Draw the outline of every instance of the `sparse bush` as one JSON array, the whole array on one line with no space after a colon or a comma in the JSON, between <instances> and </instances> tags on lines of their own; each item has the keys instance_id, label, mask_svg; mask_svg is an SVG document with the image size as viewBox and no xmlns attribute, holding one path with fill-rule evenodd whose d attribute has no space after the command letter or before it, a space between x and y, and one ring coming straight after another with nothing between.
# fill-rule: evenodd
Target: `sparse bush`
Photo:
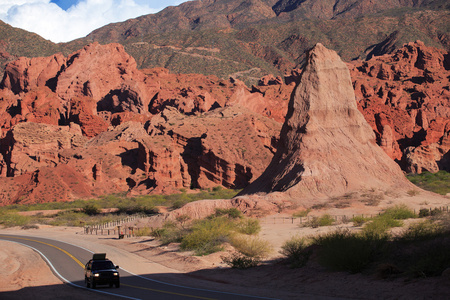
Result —
<instances>
[{"instance_id":1,"label":"sparse bush","mask_svg":"<svg viewBox=\"0 0 450 300\"><path fill-rule=\"evenodd\" d=\"M135 230L134 231L134 235L139 237L146 236L151 236L152 234L152 229L147 227L142 227L144 228L139 228Z\"/></svg>"},{"instance_id":2,"label":"sparse bush","mask_svg":"<svg viewBox=\"0 0 450 300\"><path fill-rule=\"evenodd\" d=\"M444 270L450 267L450 257L447 250L450 248L449 229L443 220L433 221L435 220L426 220L426 221L412 225L400 237L396 238L392 253L391 254L392 259L400 263L407 274L418 277L440 276Z\"/></svg>"},{"instance_id":3,"label":"sparse bush","mask_svg":"<svg viewBox=\"0 0 450 300\"><path fill-rule=\"evenodd\" d=\"M18 213L14 212L8 212L10 213L1 214L0 217L0 224L6 227L22 226L26 226L30 221L30 217L26 216L19 215Z\"/></svg>"},{"instance_id":4,"label":"sparse bush","mask_svg":"<svg viewBox=\"0 0 450 300\"><path fill-rule=\"evenodd\" d=\"M196 255L205 255L222 250L222 243L226 241L231 234L234 228L234 224L224 217L215 217L201 220L194 222L189 233L185 235L182 239L180 246L181 250L193 250Z\"/></svg>"},{"instance_id":5,"label":"sparse bush","mask_svg":"<svg viewBox=\"0 0 450 300\"><path fill-rule=\"evenodd\" d=\"M354 226L358 226L357 227L361 226L370 220L370 218L368 218L361 216L355 216L350 220L353 222Z\"/></svg>"},{"instance_id":6,"label":"sparse bush","mask_svg":"<svg viewBox=\"0 0 450 300\"><path fill-rule=\"evenodd\" d=\"M303 266L308 262L309 258L313 251L307 249L308 244L304 238L296 237L292 237L291 239L285 242L281 248L280 253L285 256L286 256L289 263L292 268L298 268Z\"/></svg>"},{"instance_id":7,"label":"sparse bush","mask_svg":"<svg viewBox=\"0 0 450 300\"><path fill-rule=\"evenodd\" d=\"M311 207L311 209L318 210L329 207L329 204L327 203L318 203L320 204L316 204Z\"/></svg>"},{"instance_id":8,"label":"sparse bush","mask_svg":"<svg viewBox=\"0 0 450 300\"><path fill-rule=\"evenodd\" d=\"M20 228L24 230L33 229L39 229L39 226L35 224L28 224L21 227L23 228Z\"/></svg>"},{"instance_id":9,"label":"sparse bush","mask_svg":"<svg viewBox=\"0 0 450 300\"><path fill-rule=\"evenodd\" d=\"M402 220L410 218L415 218L416 216L413 211L404 205L398 205L387 209L381 214L371 219L371 221L366 223L363 228L363 232L365 235L374 236L384 237L388 236L388 229L395 227L401 227L403 224Z\"/></svg>"},{"instance_id":10,"label":"sparse bush","mask_svg":"<svg viewBox=\"0 0 450 300\"><path fill-rule=\"evenodd\" d=\"M233 268L244 269L255 267L260 263L259 259L254 257L250 257L240 253L234 253L229 256L222 256L222 262Z\"/></svg>"},{"instance_id":11,"label":"sparse bush","mask_svg":"<svg viewBox=\"0 0 450 300\"><path fill-rule=\"evenodd\" d=\"M362 199L361 200L365 205L370 206L377 206L384 198L384 194L380 192L378 193L374 190L376 189L373 189L368 192L364 194L361 195Z\"/></svg>"},{"instance_id":12,"label":"sparse bush","mask_svg":"<svg viewBox=\"0 0 450 300\"><path fill-rule=\"evenodd\" d=\"M314 217L305 224L305 226L315 228L325 226L331 226L334 222L335 221L329 214L325 214L320 217Z\"/></svg>"},{"instance_id":13,"label":"sparse bush","mask_svg":"<svg viewBox=\"0 0 450 300\"><path fill-rule=\"evenodd\" d=\"M81 211L87 215L91 216L100 214L101 211L97 204L86 204L82 209Z\"/></svg>"},{"instance_id":14,"label":"sparse bush","mask_svg":"<svg viewBox=\"0 0 450 300\"><path fill-rule=\"evenodd\" d=\"M363 227L363 231L364 235L378 237L382 238L384 237L388 238L388 233L387 233L390 228L397 227L401 227L403 223L401 221L397 220L384 216L381 215L374 218Z\"/></svg>"},{"instance_id":15,"label":"sparse bush","mask_svg":"<svg viewBox=\"0 0 450 300\"><path fill-rule=\"evenodd\" d=\"M238 235L231 237L231 245L242 254L249 257L261 259L266 257L269 253L273 251L272 247L267 241L263 240L258 237L252 237L250 238L246 236Z\"/></svg>"},{"instance_id":16,"label":"sparse bush","mask_svg":"<svg viewBox=\"0 0 450 300\"><path fill-rule=\"evenodd\" d=\"M433 216L438 216L444 213L442 212L444 211L439 210L441 209L435 208L434 209L430 211L430 215Z\"/></svg>"},{"instance_id":17,"label":"sparse bush","mask_svg":"<svg viewBox=\"0 0 450 300\"><path fill-rule=\"evenodd\" d=\"M420 174L413 174L406 176L410 181L421 188L443 195L450 193L450 172L442 170L436 173L424 172ZM421 192L418 190L412 190L407 192L409 196L414 196Z\"/></svg>"},{"instance_id":18,"label":"sparse bush","mask_svg":"<svg viewBox=\"0 0 450 300\"><path fill-rule=\"evenodd\" d=\"M359 234L354 234L347 230L340 229L332 233L330 233L314 238L314 243L319 246L318 254L319 262L333 270L342 271L347 271L353 273L362 272L369 264L373 262L388 238L382 236Z\"/></svg>"},{"instance_id":19,"label":"sparse bush","mask_svg":"<svg viewBox=\"0 0 450 300\"><path fill-rule=\"evenodd\" d=\"M242 212L235 208L223 209L217 208L214 215L213 216L217 217L222 216L226 216L233 219L242 218Z\"/></svg>"},{"instance_id":20,"label":"sparse bush","mask_svg":"<svg viewBox=\"0 0 450 300\"><path fill-rule=\"evenodd\" d=\"M403 205L397 205L393 207L389 208L384 211L382 215L384 215L396 220L402 220L411 218L415 218L417 217L413 211L406 206L407 205L401 204Z\"/></svg>"},{"instance_id":21,"label":"sparse bush","mask_svg":"<svg viewBox=\"0 0 450 300\"><path fill-rule=\"evenodd\" d=\"M249 235L253 235L257 234L261 230L261 226L260 225L259 220L255 219L247 218L243 219L237 224L237 231L240 233Z\"/></svg>"},{"instance_id":22,"label":"sparse bush","mask_svg":"<svg viewBox=\"0 0 450 300\"><path fill-rule=\"evenodd\" d=\"M309 214L310 210L311 209L306 209L308 210L301 210L294 213L293 213L292 217L296 218L305 217Z\"/></svg>"},{"instance_id":23,"label":"sparse bush","mask_svg":"<svg viewBox=\"0 0 450 300\"><path fill-rule=\"evenodd\" d=\"M408 189L407 194L411 197L415 196L421 193L420 192L419 190L412 189L414 190L409 190Z\"/></svg>"},{"instance_id":24,"label":"sparse bush","mask_svg":"<svg viewBox=\"0 0 450 300\"><path fill-rule=\"evenodd\" d=\"M168 221L164 224L162 228L153 229L151 233L151 235L159 239L162 243L163 244L167 244L175 242L181 242L183 237L186 232L180 228L173 222Z\"/></svg>"},{"instance_id":25,"label":"sparse bush","mask_svg":"<svg viewBox=\"0 0 450 300\"><path fill-rule=\"evenodd\" d=\"M430 216L431 214L429 209L423 208L424 209L420 209L419 212L419 218L422 218Z\"/></svg>"},{"instance_id":26,"label":"sparse bush","mask_svg":"<svg viewBox=\"0 0 450 300\"><path fill-rule=\"evenodd\" d=\"M403 233L399 239L399 240L404 241L418 241L433 238L442 234L445 230L441 223L434 222L430 220L425 220L425 221L418 223L410 225Z\"/></svg>"}]
</instances>

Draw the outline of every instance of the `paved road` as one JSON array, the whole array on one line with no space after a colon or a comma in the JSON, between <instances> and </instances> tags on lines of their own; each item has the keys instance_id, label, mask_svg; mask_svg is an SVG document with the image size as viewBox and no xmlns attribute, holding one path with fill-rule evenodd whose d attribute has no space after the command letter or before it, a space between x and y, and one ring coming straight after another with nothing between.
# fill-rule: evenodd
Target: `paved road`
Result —
<instances>
[{"instance_id":1,"label":"paved road","mask_svg":"<svg viewBox=\"0 0 450 300\"><path fill-rule=\"evenodd\" d=\"M109 295L129 299L169 299L173 300L182 299L234 299L238 300L245 299L270 299L268 298L255 297L248 295L244 295L191 288L165 283L131 273L120 267L121 288L110 288L107 286L101 286L94 290L90 289L93 293L105 293ZM15 242L30 247L39 253L47 262L57 276L63 281L73 286L81 288L85 288L84 277L84 265L92 256L92 251L67 243L55 240L36 237L0 234L0 239Z\"/></svg>"}]
</instances>

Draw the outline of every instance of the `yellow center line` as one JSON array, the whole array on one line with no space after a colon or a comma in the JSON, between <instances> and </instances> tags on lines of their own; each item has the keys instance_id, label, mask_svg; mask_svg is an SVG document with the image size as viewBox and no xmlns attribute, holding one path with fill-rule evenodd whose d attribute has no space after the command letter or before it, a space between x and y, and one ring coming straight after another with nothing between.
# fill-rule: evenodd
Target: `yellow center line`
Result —
<instances>
[{"instance_id":1,"label":"yellow center line","mask_svg":"<svg viewBox=\"0 0 450 300\"><path fill-rule=\"evenodd\" d=\"M191 298L206 300L214 300L214 298L210 298L197 296L186 294L178 293L162 290L148 288L124 284L122 283L123 286L126 286L138 289L146 290L151 291L168 294ZM51 244L44 242L28 238L14 237L6 236L9 238L19 239L24 240L31 241L43 244L52 247L61 251L70 257L84 269L85 265L78 260L78 259L71 254L65 250L61 248Z\"/></svg>"},{"instance_id":2,"label":"yellow center line","mask_svg":"<svg viewBox=\"0 0 450 300\"><path fill-rule=\"evenodd\" d=\"M61 248L51 244L44 242L32 239L17 237L12 237L12 238L19 239L24 240L31 241L39 243L52 247L61 251L67 255L71 258L84 269L84 264L82 263L75 257L71 254L65 250ZM11 237L8 236L8 238L11 238Z\"/></svg>"},{"instance_id":3,"label":"yellow center line","mask_svg":"<svg viewBox=\"0 0 450 300\"><path fill-rule=\"evenodd\" d=\"M162 290L154 289L143 287L136 286L125 284L121 284L121 285L133 288L151 291L168 294L185 297L193 298L197 299L210 300L214 300L214 298L210 298L198 296L191 295L187 294L172 292Z\"/></svg>"}]
</instances>

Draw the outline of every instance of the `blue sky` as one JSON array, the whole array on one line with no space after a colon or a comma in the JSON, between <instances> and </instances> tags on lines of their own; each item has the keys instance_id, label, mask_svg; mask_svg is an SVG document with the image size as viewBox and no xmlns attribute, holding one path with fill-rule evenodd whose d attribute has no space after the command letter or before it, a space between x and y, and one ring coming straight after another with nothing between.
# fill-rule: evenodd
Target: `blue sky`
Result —
<instances>
[{"instance_id":1,"label":"blue sky","mask_svg":"<svg viewBox=\"0 0 450 300\"><path fill-rule=\"evenodd\" d=\"M75 1L69 0L53 0L51 2L56 4L64 10L66 10L72 6L73 5L77 4L80 0L73 0Z\"/></svg>"},{"instance_id":2,"label":"blue sky","mask_svg":"<svg viewBox=\"0 0 450 300\"><path fill-rule=\"evenodd\" d=\"M155 13L170 5L178 5L187 0L170 0L166 1L156 0L45 0L0 0L0 20L4 21L12 26L36 33L47 39L57 43L60 42L67 42L85 36L94 30L107 24L115 22L120 22L132 18L147 14Z\"/></svg>"}]
</instances>

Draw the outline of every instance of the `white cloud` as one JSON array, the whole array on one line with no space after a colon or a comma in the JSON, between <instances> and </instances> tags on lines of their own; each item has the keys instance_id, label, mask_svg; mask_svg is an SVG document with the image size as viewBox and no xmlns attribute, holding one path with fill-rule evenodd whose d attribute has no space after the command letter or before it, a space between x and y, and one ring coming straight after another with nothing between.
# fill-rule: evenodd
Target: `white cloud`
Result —
<instances>
[{"instance_id":1,"label":"white cloud","mask_svg":"<svg viewBox=\"0 0 450 300\"><path fill-rule=\"evenodd\" d=\"M128 0L82 0L77 4L71 7L65 11L49 0L0 0L0 19L12 26L24 29L28 31L36 33L45 38L55 42L66 42L85 36L96 29L110 23L123 21L143 15L157 12L162 9L161 4L156 4L150 7L148 3L162 3L158 1ZM165 1L164 7L168 5L176 5L185 1Z\"/></svg>"}]
</instances>

